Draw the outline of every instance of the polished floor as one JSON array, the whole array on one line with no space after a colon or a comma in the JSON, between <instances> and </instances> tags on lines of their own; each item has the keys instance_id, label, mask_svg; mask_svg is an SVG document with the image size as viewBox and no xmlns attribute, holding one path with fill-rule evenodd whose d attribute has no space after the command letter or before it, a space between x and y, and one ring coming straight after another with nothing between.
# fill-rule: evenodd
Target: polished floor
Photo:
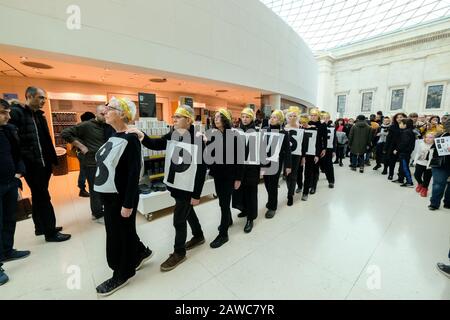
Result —
<instances>
[{"instance_id":1,"label":"polished floor","mask_svg":"<svg viewBox=\"0 0 450 320\"><path fill-rule=\"evenodd\" d=\"M433 212L427 210L428 200L418 196L413 189L403 189L369 168L364 174L336 167L336 189L329 190L323 174L319 183L318 193L311 196L308 202L301 202L297 194L293 208L286 206L286 186L282 181L279 196L279 209L273 220L264 219L265 189L260 185L260 215L251 234L243 233L244 220L237 218L237 212L233 210L234 224L230 230L230 241L221 248L213 250L208 245L216 236L219 217L217 200L204 201L196 208L208 242L204 245L189 252L187 261L171 272L161 274L159 267L172 250L174 231L170 214L148 222L142 216L138 216L138 232L143 242L156 252L154 256L125 287L107 299L450 299L450 280L436 270L436 262L446 262L450 243L450 210L443 209ZM51 179L51 191L59 225L63 225L65 231L74 235L71 240L62 244L45 243L44 238L34 236L34 228L31 219L17 224L16 248L32 250L31 256L25 260L7 263L4 267L11 281L0 288L0 299L98 299L94 288L112 274L106 263L104 226L90 220L89 200L78 197L75 173Z\"/></svg>"}]
</instances>

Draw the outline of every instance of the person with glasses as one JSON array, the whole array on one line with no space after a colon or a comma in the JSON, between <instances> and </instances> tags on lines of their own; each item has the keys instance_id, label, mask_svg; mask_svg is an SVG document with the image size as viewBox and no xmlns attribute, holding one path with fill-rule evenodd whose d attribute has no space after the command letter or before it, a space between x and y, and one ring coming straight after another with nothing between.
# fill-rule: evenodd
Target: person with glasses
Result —
<instances>
[{"instance_id":1,"label":"person with glasses","mask_svg":"<svg viewBox=\"0 0 450 320\"><path fill-rule=\"evenodd\" d=\"M152 257L153 252L141 242L136 231L136 216L139 199L138 185L142 175L143 163L140 143L136 135L126 133L129 122L133 121L136 115L136 105L128 99L112 98L106 108L105 121L114 128L115 132L101 148L96 152L96 159L97 167L94 184L94 191L99 193L104 207L104 217L106 233L106 250L108 266L113 270L113 276L99 285L96 289L99 296L108 296L125 286L129 281L143 265L148 260Z\"/></svg>"},{"instance_id":2,"label":"person with glasses","mask_svg":"<svg viewBox=\"0 0 450 320\"><path fill-rule=\"evenodd\" d=\"M45 235L46 242L60 242L69 240L72 237L68 234L60 233L63 227L56 227L56 218L49 191L49 183L52 173L52 166L58 164L56 154L46 119L42 110L47 100L46 94L44 90L36 87L28 87L25 92L26 100L26 105L14 104L11 108L11 118L10 123L17 127L21 143L21 155L26 168L25 179L30 188L32 197L32 216L35 227L35 235Z\"/></svg>"},{"instance_id":3,"label":"person with glasses","mask_svg":"<svg viewBox=\"0 0 450 320\"><path fill-rule=\"evenodd\" d=\"M137 134L143 146L152 150L166 150L166 156L170 156L168 151L173 147L173 154L169 171L164 173L169 184L168 189L175 200L175 205L173 219L173 224L175 228L175 238L174 251L165 262L162 263L160 269L164 272L172 270L186 260L186 251L205 243L204 235L198 218L194 209L194 206L198 205L206 176L207 167L205 162L201 158L205 145L203 137L200 133L195 131L193 124L195 119L193 107L182 105L176 109L173 118L174 130L160 138L151 138L136 128L130 129L128 132ZM191 163L195 154L190 154L189 150L181 147L181 144L188 148L194 153L197 147L197 162L196 166ZM186 243L187 233L187 223L189 223L194 237ZM182 175L184 179L178 180L176 178ZM174 161L174 157L179 159Z\"/></svg>"}]
</instances>

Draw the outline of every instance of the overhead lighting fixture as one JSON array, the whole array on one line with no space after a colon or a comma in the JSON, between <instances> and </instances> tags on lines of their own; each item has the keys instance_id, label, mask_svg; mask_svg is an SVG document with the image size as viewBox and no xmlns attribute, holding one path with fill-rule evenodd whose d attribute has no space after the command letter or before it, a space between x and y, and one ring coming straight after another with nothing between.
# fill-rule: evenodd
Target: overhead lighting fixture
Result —
<instances>
[{"instance_id":1,"label":"overhead lighting fixture","mask_svg":"<svg viewBox=\"0 0 450 320\"><path fill-rule=\"evenodd\" d=\"M153 78L149 80L150 82L157 83L163 83L167 82L167 79L163 78Z\"/></svg>"},{"instance_id":2,"label":"overhead lighting fixture","mask_svg":"<svg viewBox=\"0 0 450 320\"><path fill-rule=\"evenodd\" d=\"M39 69L53 69L53 66L52 66L42 63L30 61L23 61L20 63L28 67Z\"/></svg>"}]
</instances>

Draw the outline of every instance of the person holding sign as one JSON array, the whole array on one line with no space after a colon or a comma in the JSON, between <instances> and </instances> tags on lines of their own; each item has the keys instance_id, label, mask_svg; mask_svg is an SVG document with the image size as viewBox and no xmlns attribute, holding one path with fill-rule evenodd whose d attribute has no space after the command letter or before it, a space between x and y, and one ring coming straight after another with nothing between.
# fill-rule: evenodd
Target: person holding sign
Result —
<instances>
[{"instance_id":1,"label":"person holding sign","mask_svg":"<svg viewBox=\"0 0 450 320\"><path fill-rule=\"evenodd\" d=\"M128 99L119 99L113 98L106 108L105 121L114 128L116 132L98 151L96 155L97 167L94 184L94 191L100 194L104 207L104 216L106 232L106 248L108 265L113 271L113 276L98 286L96 290L99 296L108 296L126 285L136 272L152 255L152 251L143 245L136 232L136 216L139 199L138 185L141 176L142 160L140 142L135 134L127 134L128 123L134 120L136 113L136 105Z\"/></svg>"},{"instance_id":2,"label":"person holding sign","mask_svg":"<svg viewBox=\"0 0 450 320\"><path fill-rule=\"evenodd\" d=\"M284 165L286 176L290 176L292 168L291 151L289 140L289 136L286 131L281 127L284 122L284 113L280 110L274 110L270 119L269 126L265 128L263 139L268 142L262 146L267 146L269 163L263 166L263 172L270 166L274 166L271 168L276 168L276 173L264 174L264 181L266 190L268 194L268 201L266 205L267 210L265 217L269 219L273 218L276 212L278 204L278 187L281 171Z\"/></svg>"},{"instance_id":3,"label":"person holding sign","mask_svg":"<svg viewBox=\"0 0 450 320\"><path fill-rule=\"evenodd\" d=\"M221 108L215 115L213 122L213 134L214 140L211 144L211 139L207 144L207 149L215 143L220 149L214 149L215 153L214 161L210 166L210 174L214 179L215 189L219 200L219 204L221 211L221 223L219 227L219 234L214 241L210 243L211 248L218 248L229 241L228 234L228 229L232 222L230 206L233 190L240 189L243 172L243 164L238 164L237 159L237 153L234 149L234 138L240 135L231 131L232 114L226 109ZM227 161L227 155L233 154L233 161ZM215 133L219 133L217 136Z\"/></svg>"},{"instance_id":4,"label":"person holding sign","mask_svg":"<svg viewBox=\"0 0 450 320\"><path fill-rule=\"evenodd\" d=\"M325 154L320 160L320 165L321 169L325 172L326 177L329 184L329 188L334 188L335 180L334 170L333 163L333 156L336 155L337 147L337 142L336 131L332 121L330 119L330 113L323 111L321 114L321 118L323 122L327 129L327 145Z\"/></svg>"},{"instance_id":5,"label":"person holding sign","mask_svg":"<svg viewBox=\"0 0 450 320\"><path fill-rule=\"evenodd\" d=\"M287 177L288 199L287 205L292 207L293 203L293 198L297 182L298 175L298 171L301 164L301 156L303 136L303 130L300 129L299 123L300 109L295 106L291 106L287 112L287 124L284 129L289 133L289 138L291 151L292 173Z\"/></svg>"},{"instance_id":6,"label":"person holding sign","mask_svg":"<svg viewBox=\"0 0 450 320\"><path fill-rule=\"evenodd\" d=\"M151 138L135 128L129 131L136 133L144 146L152 150L166 150L166 154L165 177L164 182L176 202L174 211L173 222L175 229L175 238L174 251L165 262L161 264L160 269L164 272L172 270L186 260L186 251L194 248L204 243L205 240L201 226L193 206L198 205L205 180L207 167L205 163L200 159L204 148L203 136L196 134L193 124L195 119L193 107L185 105L181 105L175 112L173 116L174 130L160 138ZM193 238L186 243L187 233L187 224L188 222L192 230Z\"/></svg>"},{"instance_id":7,"label":"person holding sign","mask_svg":"<svg viewBox=\"0 0 450 320\"><path fill-rule=\"evenodd\" d=\"M316 192L319 175L320 172L319 163L315 161L315 156L322 158L326 155L327 141L327 129L326 125L322 124L320 120L320 113L319 109L315 108L310 110L310 120L308 124L308 136L304 137L310 138L313 145L309 143L304 146L307 147L307 154L311 156L305 160L309 160L308 166L307 170L305 167L305 188L307 179L308 181L307 190L304 189L303 195L307 198L308 194L315 194Z\"/></svg>"},{"instance_id":8,"label":"person holding sign","mask_svg":"<svg viewBox=\"0 0 450 320\"><path fill-rule=\"evenodd\" d=\"M244 233L250 233L252 230L254 225L254 221L257 217L258 211L258 186L260 178L260 165L258 148L259 144L259 136L256 130L254 121L255 117L254 111L249 108L244 108L241 113L241 122L240 129L245 135L246 142L245 151L245 163L243 167L243 171L241 183L239 189L234 191L232 202L233 207L241 211L238 215L239 218L248 218L244 228ZM252 161L248 159L253 152L256 159Z\"/></svg>"},{"instance_id":9,"label":"person holding sign","mask_svg":"<svg viewBox=\"0 0 450 320\"><path fill-rule=\"evenodd\" d=\"M297 186L296 193L298 193L302 192L303 188L303 184L304 164L305 164L303 150L304 152L303 143L304 141L302 140L302 144L301 155L302 155L300 163L297 174ZM304 134L304 130L308 128L309 118L307 115L301 115L299 118L299 128L302 129L302 133ZM302 139L305 137L303 135Z\"/></svg>"},{"instance_id":10,"label":"person holding sign","mask_svg":"<svg viewBox=\"0 0 450 320\"><path fill-rule=\"evenodd\" d=\"M432 158L429 165L432 169L432 176L433 180L432 189L432 194L428 208L433 211L439 209L443 197L444 199L444 208L450 209L450 182L448 182L450 175L450 147L446 150L442 149L442 145L450 139L450 118L444 124L444 128L445 132L437 136L431 149Z\"/></svg>"}]
</instances>

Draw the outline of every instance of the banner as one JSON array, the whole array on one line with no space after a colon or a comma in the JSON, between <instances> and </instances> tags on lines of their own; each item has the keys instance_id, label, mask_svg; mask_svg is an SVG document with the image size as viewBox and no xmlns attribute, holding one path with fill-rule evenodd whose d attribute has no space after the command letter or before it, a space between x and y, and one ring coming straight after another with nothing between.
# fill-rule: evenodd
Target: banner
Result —
<instances>
[{"instance_id":1,"label":"banner","mask_svg":"<svg viewBox=\"0 0 450 320\"><path fill-rule=\"evenodd\" d=\"M301 155L302 153L302 146L304 131L303 129L289 129L289 133L291 152L292 155Z\"/></svg>"},{"instance_id":2,"label":"banner","mask_svg":"<svg viewBox=\"0 0 450 320\"><path fill-rule=\"evenodd\" d=\"M267 161L275 162L279 162L279 156L283 142L284 138L284 134L275 132L264 132L263 134L263 138L264 146L266 151Z\"/></svg>"},{"instance_id":3,"label":"banner","mask_svg":"<svg viewBox=\"0 0 450 320\"><path fill-rule=\"evenodd\" d=\"M329 127L327 128L328 130L327 148L329 149L333 149L334 147L335 129L334 127Z\"/></svg>"},{"instance_id":4,"label":"banner","mask_svg":"<svg viewBox=\"0 0 450 320\"><path fill-rule=\"evenodd\" d=\"M316 156L316 151L317 137L318 133L317 130L313 130L307 129L304 132L303 143L305 150L303 150L303 153L307 155L311 155Z\"/></svg>"},{"instance_id":5,"label":"banner","mask_svg":"<svg viewBox=\"0 0 450 320\"><path fill-rule=\"evenodd\" d=\"M245 156L244 165L260 165L260 132L254 131L254 130L246 132L237 129L233 129L233 131L238 133L245 138ZM238 151L239 153L239 148Z\"/></svg>"},{"instance_id":6,"label":"banner","mask_svg":"<svg viewBox=\"0 0 450 320\"><path fill-rule=\"evenodd\" d=\"M193 193L198 162L197 158L198 152L198 146L194 144L190 144L171 140L167 143L165 163L165 170L164 183L168 186L177 189Z\"/></svg>"}]
</instances>

